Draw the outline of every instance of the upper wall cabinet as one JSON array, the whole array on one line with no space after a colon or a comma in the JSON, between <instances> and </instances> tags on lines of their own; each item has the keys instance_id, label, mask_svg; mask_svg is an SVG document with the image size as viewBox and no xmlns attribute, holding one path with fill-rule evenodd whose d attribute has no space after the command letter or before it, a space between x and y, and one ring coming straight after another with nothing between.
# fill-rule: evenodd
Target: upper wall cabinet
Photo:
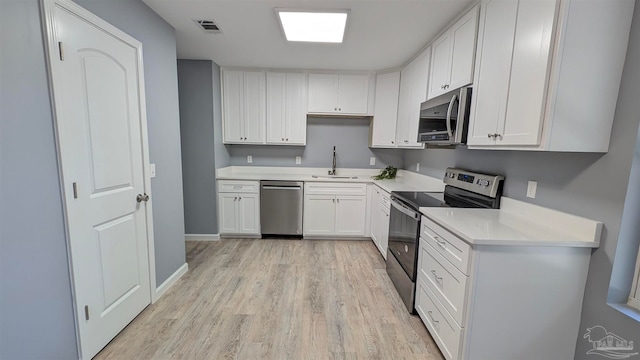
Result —
<instances>
[{"instance_id":1,"label":"upper wall cabinet","mask_svg":"<svg viewBox=\"0 0 640 360\"><path fill-rule=\"evenodd\" d=\"M326 74L309 74L308 113L314 114L351 115L367 115L369 108L369 75Z\"/></svg>"},{"instance_id":2,"label":"upper wall cabinet","mask_svg":"<svg viewBox=\"0 0 640 360\"><path fill-rule=\"evenodd\" d=\"M478 23L478 5L469 11L438 38L432 43L431 76L429 80L429 85L428 100L452 90L473 83L474 57L476 46Z\"/></svg>"},{"instance_id":3,"label":"upper wall cabinet","mask_svg":"<svg viewBox=\"0 0 640 360\"><path fill-rule=\"evenodd\" d=\"M266 139L267 144L288 145L306 145L307 95L307 75L304 73L286 73L268 72L266 75L266 83L267 87L266 94L266 130L267 134Z\"/></svg>"},{"instance_id":4,"label":"upper wall cabinet","mask_svg":"<svg viewBox=\"0 0 640 360\"><path fill-rule=\"evenodd\" d=\"M375 95L374 114L371 125L370 142L370 147L396 148L396 130L398 115L398 107L400 83L400 78L401 74L398 70L397 72L385 73L378 74L376 78L376 88Z\"/></svg>"},{"instance_id":5,"label":"upper wall cabinet","mask_svg":"<svg viewBox=\"0 0 640 360\"><path fill-rule=\"evenodd\" d=\"M265 76L264 72L258 71L236 71L222 70L223 123L224 133L224 143L233 144L264 144L265 140Z\"/></svg>"},{"instance_id":6,"label":"upper wall cabinet","mask_svg":"<svg viewBox=\"0 0 640 360\"><path fill-rule=\"evenodd\" d=\"M580 152L607 152L630 30L634 1L581 1L577 0L565 1L550 0L524 1L483 0L481 6L474 88L468 142L469 148L478 148ZM593 44L600 44L604 47L594 51Z\"/></svg>"},{"instance_id":7,"label":"upper wall cabinet","mask_svg":"<svg viewBox=\"0 0 640 360\"><path fill-rule=\"evenodd\" d=\"M396 143L398 148L415 148L420 149L424 148L424 144L417 142L419 124L420 104L426 100L427 94L427 88L429 77L429 67L431 55L431 46L419 55L401 71L398 117L396 129Z\"/></svg>"}]
</instances>

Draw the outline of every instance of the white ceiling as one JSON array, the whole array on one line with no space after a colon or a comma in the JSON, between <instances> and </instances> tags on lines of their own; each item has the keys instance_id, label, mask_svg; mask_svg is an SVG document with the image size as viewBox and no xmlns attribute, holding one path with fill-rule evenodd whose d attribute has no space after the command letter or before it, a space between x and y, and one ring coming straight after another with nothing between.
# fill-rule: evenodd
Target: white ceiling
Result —
<instances>
[{"instance_id":1,"label":"white ceiling","mask_svg":"<svg viewBox=\"0 0 640 360\"><path fill-rule=\"evenodd\" d=\"M210 59L222 66L273 68L345 70L379 70L403 65L422 48L449 22L473 0L294 0L142 0L176 29L178 59ZM351 9L344 41L340 44L289 43L285 40L275 12L274 8L317 9ZM214 19L224 34L206 34L198 27L193 19Z\"/></svg>"}]
</instances>

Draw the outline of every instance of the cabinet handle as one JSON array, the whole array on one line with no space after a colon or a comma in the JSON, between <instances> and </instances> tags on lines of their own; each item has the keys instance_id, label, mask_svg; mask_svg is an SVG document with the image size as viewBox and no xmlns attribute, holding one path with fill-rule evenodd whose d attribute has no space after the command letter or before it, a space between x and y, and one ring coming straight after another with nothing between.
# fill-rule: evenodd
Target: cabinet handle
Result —
<instances>
[{"instance_id":1,"label":"cabinet handle","mask_svg":"<svg viewBox=\"0 0 640 360\"><path fill-rule=\"evenodd\" d=\"M439 237L435 236L433 237L434 239L437 243L439 245L444 248L446 247L446 243L445 241L441 241L440 242Z\"/></svg>"},{"instance_id":2,"label":"cabinet handle","mask_svg":"<svg viewBox=\"0 0 640 360\"><path fill-rule=\"evenodd\" d=\"M427 313L429 316L431 320L434 324L438 324L439 322L440 321L436 321L433 317L432 315L432 311L428 311Z\"/></svg>"},{"instance_id":3,"label":"cabinet handle","mask_svg":"<svg viewBox=\"0 0 640 360\"><path fill-rule=\"evenodd\" d=\"M393 144L396 142L392 141L390 142Z\"/></svg>"},{"instance_id":4,"label":"cabinet handle","mask_svg":"<svg viewBox=\"0 0 640 360\"><path fill-rule=\"evenodd\" d=\"M282 142L283 141L286 139L282 138Z\"/></svg>"},{"instance_id":5,"label":"cabinet handle","mask_svg":"<svg viewBox=\"0 0 640 360\"><path fill-rule=\"evenodd\" d=\"M488 134L488 138L493 138L495 135L496 134Z\"/></svg>"},{"instance_id":6,"label":"cabinet handle","mask_svg":"<svg viewBox=\"0 0 640 360\"><path fill-rule=\"evenodd\" d=\"M234 197L234 201L237 201L238 197L236 197L238 196Z\"/></svg>"},{"instance_id":7,"label":"cabinet handle","mask_svg":"<svg viewBox=\"0 0 640 360\"><path fill-rule=\"evenodd\" d=\"M288 137L286 140L287 141L289 141Z\"/></svg>"},{"instance_id":8,"label":"cabinet handle","mask_svg":"<svg viewBox=\"0 0 640 360\"><path fill-rule=\"evenodd\" d=\"M338 111L342 111L340 107L338 110Z\"/></svg>"},{"instance_id":9,"label":"cabinet handle","mask_svg":"<svg viewBox=\"0 0 640 360\"><path fill-rule=\"evenodd\" d=\"M240 197L239 196L238 201L241 201L242 199L242 197Z\"/></svg>"},{"instance_id":10,"label":"cabinet handle","mask_svg":"<svg viewBox=\"0 0 640 360\"><path fill-rule=\"evenodd\" d=\"M431 272L438 281L442 280L442 277L438 277L435 269L433 270L431 270Z\"/></svg>"},{"instance_id":11,"label":"cabinet handle","mask_svg":"<svg viewBox=\"0 0 640 360\"><path fill-rule=\"evenodd\" d=\"M502 140L503 136L504 135L498 134L493 135L497 138L495 139L500 138L498 139Z\"/></svg>"},{"instance_id":12,"label":"cabinet handle","mask_svg":"<svg viewBox=\"0 0 640 360\"><path fill-rule=\"evenodd\" d=\"M337 111L339 109L335 108L334 107L334 111Z\"/></svg>"},{"instance_id":13,"label":"cabinet handle","mask_svg":"<svg viewBox=\"0 0 640 360\"><path fill-rule=\"evenodd\" d=\"M339 198L336 199L337 203L339 203Z\"/></svg>"}]
</instances>

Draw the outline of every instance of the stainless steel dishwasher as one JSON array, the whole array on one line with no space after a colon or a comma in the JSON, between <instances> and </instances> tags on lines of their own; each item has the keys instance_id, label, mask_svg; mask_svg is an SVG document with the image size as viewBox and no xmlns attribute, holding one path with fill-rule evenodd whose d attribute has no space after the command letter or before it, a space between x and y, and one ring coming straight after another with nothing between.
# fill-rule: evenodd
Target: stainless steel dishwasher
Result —
<instances>
[{"instance_id":1,"label":"stainless steel dishwasher","mask_svg":"<svg viewBox=\"0 0 640 360\"><path fill-rule=\"evenodd\" d=\"M285 181L261 181L261 196L260 207L262 236L292 236L301 237L303 233L303 182Z\"/></svg>"}]
</instances>

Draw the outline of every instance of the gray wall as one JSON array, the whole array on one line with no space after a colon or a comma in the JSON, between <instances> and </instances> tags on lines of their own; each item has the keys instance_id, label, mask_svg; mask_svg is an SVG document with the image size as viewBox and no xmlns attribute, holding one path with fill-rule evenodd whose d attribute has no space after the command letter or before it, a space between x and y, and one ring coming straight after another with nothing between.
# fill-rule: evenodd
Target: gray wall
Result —
<instances>
[{"instance_id":1,"label":"gray wall","mask_svg":"<svg viewBox=\"0 0 640 360\"><path fill-rule=\"evenodd\" d=\"M638 179L628 182L637 139L640 110L637 99L640 92L640 6L636 6L630 42L616 111L609 152L605 154L579 154L468 150L464 149L444 150L405 151L404 160L406 168L414 171L417 161L421 164L420 173L441 177L446 167L451 166L504 174L506 178L504 194L510 197L601 221L606 224L600 248L594 251L591 261L582 313L580 333L576 347L576 359L588 359L586 352L592 345L581 337L587 327L602 325L609 331L640 344L640 322L636 321L607 305L614 258L619 273L614 282L617 287L626 287L627 296L630 285L629 263L634 263L637 252L640 233L635 229L621 227L627 187L637 187ZM529 199L525 196L528 179L538 181L537 199ZM623 302L623 290L611 294L609 302ZM618 275L626 268L627 274L623 276ZM638 203L628 204L637 209ZM626 235L624 239L618 240L620 235ZM628 221L637 223L637 218Z\"/></svg>"},{"instance_id":2,"label":"gray wall","mask_svg":"<svg viewBox=\"0 0 640 360\"><path fill-rule=\"evenodd\" d=\"M71 292L53 126L39 13L39 0L1 0L0 5L0 61L0 106L1 121L0 148L0 358L5 359L77 359ZM139 0L95 1L76 1L143 42L151 162L157 163L158 177L152 181L154 204L157 279L159 284L185 262L180 146L178 112L175 38L173 29Z\"/></svg>"},{"instance_id":3,"label":"gray wall","mask_svg":"<svg viewBox=\"0 0 640 360\"><path fill-rule=\"evenodd\" d=\"M332 146L337 146L337 168L383 168L389 165L401 167L403 163L401 150L391 149L368 149L369 129L370 120L366 119L338 118L326 118L309 118L307 129L307 146L260 146L232 145L228 146L231 157L231 165L241 166L245 165L262 166L284 166L319 167L330 169L332 165ZM302 165L295 165L295 156L302 156ZM376 157L376 166L369 166L370 157ZM247 164L247 155L252 155L254 164Z\"/></svg>"},{"instance_id":4,"label":"gray wall","mask_svg":"<svg viewBox=\"0 0 640 360\"><path fill-rule=\"evenodd\" d=\"M0 144L0 359L77 359L76 342L65 234L63 224L63 212L58 173L55 142L39 14L39 0L1 0L0 5Z\"/></svg>"},{"instance_id":5,"label":"gray wall","mask_svg":"<svg viewBox=\"0 0 640 360\"><path fill-rule=\"evenodd\" d=\"M215 173L214 148L213 84L212 61L202 60L178 60L178 85L180 100L180 126L182 142L182 160L184 195L185 228L186 234L217 234L216 188Z\"/></svg>"},{"instance_id":6,"label":"gray wall","mask_svg":"<svg viewBox=\"0 0 640 360\"><path fill-rule=\"evenodd\" d=\"M156 280L158 286L185 263L183 195L179 114L177 80L177 63L175 33L174 29L140 0L112 0L108 1L88 0L75 0L75 2L142 42L143 48L150 159L156 166L157 175L152 182L156 269Z\"/></svg>"}]
</instances>

